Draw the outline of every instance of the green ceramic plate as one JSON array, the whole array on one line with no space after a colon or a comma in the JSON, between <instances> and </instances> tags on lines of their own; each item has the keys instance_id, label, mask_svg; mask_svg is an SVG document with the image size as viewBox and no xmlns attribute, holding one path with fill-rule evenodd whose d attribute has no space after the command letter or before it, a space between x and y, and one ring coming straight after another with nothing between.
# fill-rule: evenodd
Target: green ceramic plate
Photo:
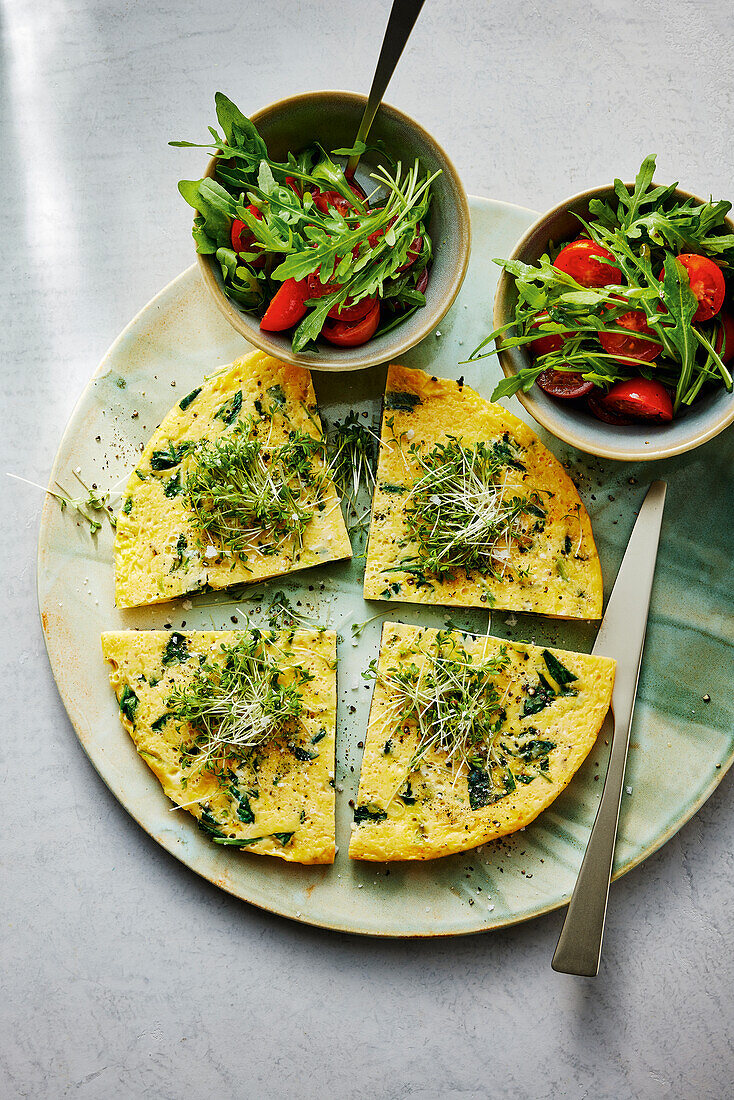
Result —
<instances>
[{"instance_id":1,"label":"green ceramic plate","mask_svg":"<svg viewBox=\"0 0 734 1100\"><path fill-rule=\"evenodd\" d=\"M353 644L351 627L385 608L364 603L361 594L361 561L310 570L268 587L286 590L306 614L340 631L337 833L339 852L334 867L302 867L214 847L184 812L174 811L121 727L100 649L101 630L140 627L229 628L246 611L261 622L260 606L205 596L145 610L118 611L113 604L112 537L108 524L94 539L69 511L47 499L40 532L38 570L39 601L50 660L65 705L85 751L113 793L149 834L193 870L235 895L271 911L312 924L360 933L394 936L459 934L501 927L561 906L569 897L598 801L607 752L603 737L565 793L526 831L479 850L423 864L360 864L346 859L352 798L356 790L370 695L360 674L377 651L380 621L371 622ZM734 468L731 430L687 456L638 466L612 463L580 455L541 432L546 443L570 468L592 516L608 594L648 482L662 476L670 486L622 808L615 874L623 874L664 843L695 812L716 786L734 757L730 573ZM78 404L59 448L52 479L71 490L75 472L104 489L124 484L137 451L171 405L209 373L247 350L247 344L221 319L192 266L149 303L115 342ZM496 276L491 257L507 255L536 215L506 203L473 199L473 256L462 292L438 331L406 356L404 362L451 378L460 376L488 397L500 372L496 362L458 365L490 328ZM329 421L357 408L377 424L385 368L358 373L314 376L321 408ZM589 650L596 630L587 624L557 624L531 615L493 614L493 634ZM441 625L445 611L399 605L391 616L399 621ZM486 631L487 612L452 612L452 620L469 630ZM518 403L511 404L516 415L528 416Z\"/></svg>"}]
</instances>

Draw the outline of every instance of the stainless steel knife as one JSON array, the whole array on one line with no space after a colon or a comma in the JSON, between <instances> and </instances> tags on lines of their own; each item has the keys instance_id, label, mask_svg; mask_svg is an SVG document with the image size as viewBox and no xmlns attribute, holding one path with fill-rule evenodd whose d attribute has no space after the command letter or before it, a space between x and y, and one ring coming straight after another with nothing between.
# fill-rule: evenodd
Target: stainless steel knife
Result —
<instances>
[{"instance_id":1,"label":"stainless steel knife","mask_svg":"<svg viewBox=\"0 0 734 1100\"><path fill-rule=\"evenodd\" d=\"M598 974L629 740L643 650L667 485L661 480L651 484L634 526L592 653L598 656L613 657L617 663L612 699L613 731L609 763L600 803L552 962L554 971L594 977ZM612 729L611 713L602 727L602 734Z\"/></svg>"}]
</instances>

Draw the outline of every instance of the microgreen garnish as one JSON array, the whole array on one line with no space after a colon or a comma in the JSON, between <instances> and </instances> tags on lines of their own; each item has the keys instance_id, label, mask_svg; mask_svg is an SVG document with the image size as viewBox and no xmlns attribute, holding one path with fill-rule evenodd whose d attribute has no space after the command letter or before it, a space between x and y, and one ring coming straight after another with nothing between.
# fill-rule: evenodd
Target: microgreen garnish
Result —
<instances>
[{"instance_id":1,"label":"microgreen garnish","mask_svg":"<svg viewBox=\"0 0 734 1100\"><path fill-rule=\"evenodd\" d=\"M421 650L421 661L398 664L383 674L373 667L373 675L386 688L388 695L386 706L389 724L395 731L411 728L417 736L417 744L393 797L402 789L405 782L428 752L443 753L456 778L473 767L480 767L489 772L500 767L496 742L505 717L497 684L498 677L507 667L510 661L503 646L496 656L478 659L467 650L457 636L447 631L439 631L433 644Z\"/></svg>"},{"instance_id":2,"label":"microgreen garnish","mask_svg":"<svg viewBox=\"0 0 734 1100\"><path fill-rule=\"evenodd\" d=\"M359 420L357 413L352 410L347 415L343 422L336 421L328 434L329 470L341 494L350 535L366 533L371 509L366 505L360 512L359 496L362 491L371 495L375 486L375 476L379 438L372 428Z\"/></svg>"},{"instance_id":3,"label":"microgreen garnish","mask_svg":"<svg viewBox=\"0 0 734 1100\"><path fill-rule=\"evenodd\" d=\"M192 726L192 737L180 746L182 768L198 772L206 770L225 775L234 762L242 762L255 750L280 734L294 734L303 704L297 687L309 678L305 671L294 667L287 682L279 666L267 652L259 630L244 635L230 646L222 645L222 661L208 659L196 669L190 681L176 685L166 702L170 715Z\"/></svg>"},{"instance_id":4,"label":"microgreen garnish","mask_svg":"<svg viewBox=\"0 0 734 1100\"><path fill-rule=\"evenodd\" d=\"M241 419L227 434L200 444L193 453L185 485L185 490L197 529L219 550L226 550L244 560L249 554L272 555L288 543L301 551L306 527L317 511L325 508L325 494L328 484L321 461L324 451L323 440L295 430L290 432L286 441L277 447L268 447L255 431L252 419Z\"/></svg>"},{"instance_id":5,"label":"microgreen garnish","mask_svg":"<svg viewBox=\"0 0 734 1100\"><path fill-rule=\"evenodd\" d=\"M418 475L407 494L404 512L408 533L416 548L415 554L399 561L399 570L420 575L427 573L440 578L452 575L459 569L498 576L505 571L514 541L529 543L533 532L544 524L546 512L537 493L523 495L507 486L508 468L524 469L519 452L506 439L466 446L457 438L450 436L426 453L421 444L409 444L407 454L418 465Z\"/></svg>"},{"instance_id":6,"label":"microgreen garnish","mask_svg":"<svg viewBox=\"0 0 734 1100\"><path fill-rule=\"evenodd\" d=\"M90 534L95 535L102 527L102 523L96 517L95 513L100 513L104 515L112 528L116 528L116 519L110 508L110 491L101 491L86 484L75 470L74 476L86 491L86 495L75 498L64 491L58 483L56 489L45 488L30 480L12 473L7 473L10 477L40 490L58 502L61 512L68 507L77 513L88 526Z\"/></svg>"}]
</instances>

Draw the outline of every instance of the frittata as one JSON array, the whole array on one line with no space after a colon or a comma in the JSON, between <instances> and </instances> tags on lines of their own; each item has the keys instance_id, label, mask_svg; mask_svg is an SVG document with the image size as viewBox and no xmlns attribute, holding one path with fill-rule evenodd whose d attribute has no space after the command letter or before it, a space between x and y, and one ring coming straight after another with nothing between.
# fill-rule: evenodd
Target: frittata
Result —
<instances>
[{"instance_id":1,"label":"frittata","mask_svg":"<svg viewBox=\"0 0 734 1100\"><path fill-rule=\"evenodd\" d=\"M120 718L140 754L159 780L167 797L194 816L213 842L304 864L332 863L335 855L334 786L336 699L336 637L333 631L300 629L295 631L123 631L102 634L102 652L111 665L110 681L118 699Z\"/></svg>"},{"instance_id":2,"label":"frittata","mask_svg":"<svg viewBox=\"0 0 734 1100\"><path fill-rule=\"evenodd\" d=\"M530 645L388 622L384 625L360 779L349 853L352 858L377 861L431 859L472 848L526 826L562 792L589 753L610 706L615 667L614 660Z\"/></svg>"},{"instance_id":3,"label":"frittata","mask_svg":"<svg viewBox=\"0 0 734 1100\"><path fill-rule=\"evenodd\" d=\"M600 618L602 610L602 577L589 517L572 482L559 463L526 424L499 405L487 402L465 385L394 365L389 368L384 406L380 452L364 583L365 598L420 603L487 607L536 612L560 618Z\"/></svg>"},{"instance_id":4,"label":"frittata","mask_svg":"<svg viewBox=\"0 0 734 1100\"><path fill-rule=\"evenodd\" d=\"M322 430L309 370L282 363L258 352L239 360L189 393L169 412L142 453L138 465L129 480L117 521L115 548L116 605L125 608L161 602L207 586L218 589L249 581L257 581L352 555L336 489L326 467Z\"/></svg>"}]
</instances>

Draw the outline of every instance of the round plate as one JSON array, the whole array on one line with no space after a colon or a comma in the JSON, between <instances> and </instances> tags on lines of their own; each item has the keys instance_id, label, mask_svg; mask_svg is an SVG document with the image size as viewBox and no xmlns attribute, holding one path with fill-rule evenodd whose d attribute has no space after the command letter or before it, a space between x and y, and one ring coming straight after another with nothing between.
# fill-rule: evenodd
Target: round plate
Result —
<instances>
[{"instance_id":1,"label":"round plate","mask_svg":"<svg viewBox=\"0 0 734 1100\"><path fill-rule=\"evenodd\" d=\"M346 852L370 697L361 674L377 651L381 618L371 622L354 640L351 626L385 610L385 605L364 603L361 593L362 560L321 567L269 583L269 591L284 589L305 614L339 630L337 790L337 859L334 867L304 867L214 847L185 812L174 810L120 724L100 646L101 630L127 628L232 628L232 616L244 625L243 610L258 621L260 604L204 595L148 609L117 611L113 603L112 532L107 523L94 538L73 512L46 498L39 540L38 580L40 609L51 664L62 698L85 751L112 792L150 835L196 872L231 893L268 910L315 925L359 933L391 936L460 934L504 926L558 907L569 898L598 801L608 751L604 735L568 788L527 830L475 851L421 864L365 864L348 860ZM675 833L711 793L734 757L734 719L730 674L734 642L728 585L734 468L731 432L687 455L656 464L628 465L584 457L541 431L544 440L569 467L591 513L608 594L648 481L663 476L670 485L622 807L615 875L628 871ZM80 400L61 443L51 479L75 497L75 474L103 489L124 485L137 453L169 408L208 374L249 349L213 306L194 266L152 300L118 338ZM469 272L458 299L437 332L405 356L405 364L465 380L487 398L501 373L494 360L459 365L491 327L496 271L491 258L507 255L536 215L502 202L472 199L473 249ZM354 407L378 424L385 368L376 368L341 379L331 373L313 376L322 413L330 423ZM597 628L499 612L491 617L494 635L589 650ZM446 610L397 605L388 616L398 621L436 626L444 623ZM452 609L451 622L468 630L485 632L488 613ZM522 405L507 405L525 417Z\"/></svg>"}]
</instances>

